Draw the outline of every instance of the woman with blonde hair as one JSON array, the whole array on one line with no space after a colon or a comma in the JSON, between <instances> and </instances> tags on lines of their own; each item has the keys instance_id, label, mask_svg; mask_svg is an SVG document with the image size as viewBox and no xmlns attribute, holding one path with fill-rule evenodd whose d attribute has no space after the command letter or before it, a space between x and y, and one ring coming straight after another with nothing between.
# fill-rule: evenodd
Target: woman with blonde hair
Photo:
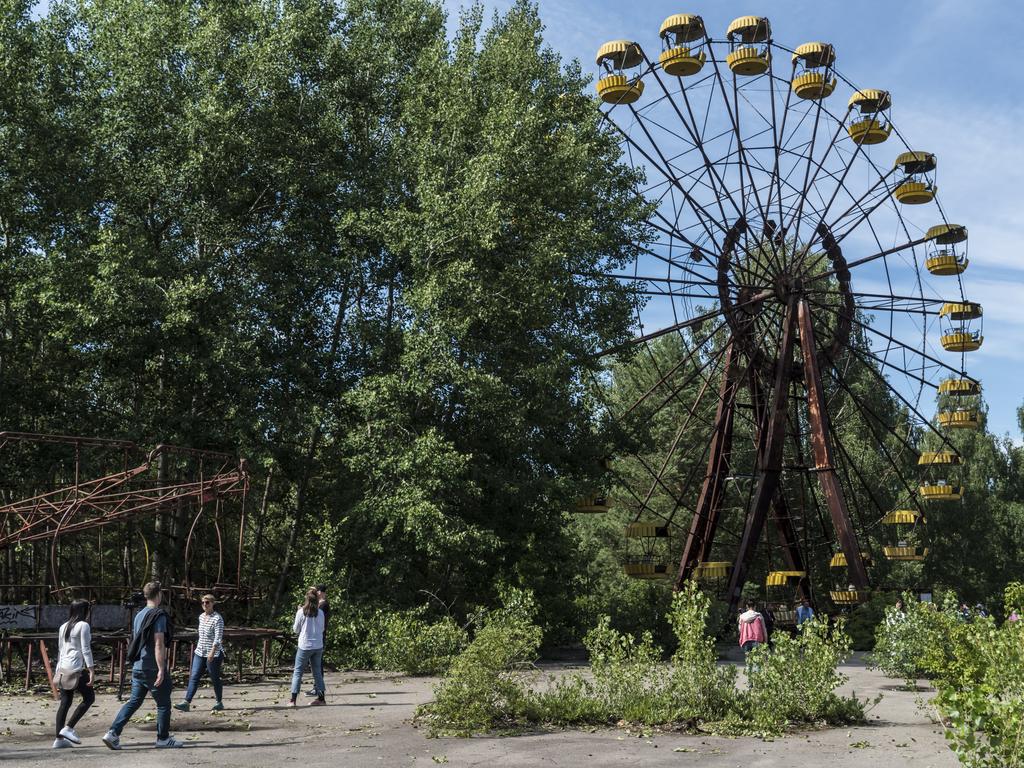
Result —
<instances>
[{"instance_id":1,"label":"woman with blonde hair","mask_svg":"<svg viewBox=\"0 0 1024 768\"><path fill-rule=\"evenodd\" d=\"M304 602L298 607L292 629L298 636L298 641L291 687L290 707L296 706L296 699L301 687L304 667L309 663L313 673L316 696L309 706L325 706L325 689L322 671L323 641L324 633L324 612L319 606L319 597L316 588L312 587L306 591Z\"/></svg>"},{"instance_id":2,"label":"woman with blonde hair","mask_svg":"<svg viewBox=\"0 0 1024 768\"><path fill-rule=\"evenodd\" d=\"M224 707L222 700L223 687L221 677L221 671L224 658L223 645L224 621L220 613L214 610L215 598L213 594L204 594L201 599L203 612L198 617L198 638L193 656L189 680L184 701L174 706L178 711L189 712L192 699L196 693L200 681L204 673L208 674L214 690L216 701L212 708L213 711L222 711Z\"/></svg>"}]
</instances>

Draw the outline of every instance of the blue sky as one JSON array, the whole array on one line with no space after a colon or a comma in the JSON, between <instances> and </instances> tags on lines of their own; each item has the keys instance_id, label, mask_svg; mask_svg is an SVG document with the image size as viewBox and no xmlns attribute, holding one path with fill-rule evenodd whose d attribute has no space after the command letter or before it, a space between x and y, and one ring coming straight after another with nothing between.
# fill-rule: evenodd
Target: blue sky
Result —
<instances>
[{"instance_id":1,"label":"blue sky","mask_svg":"<svg viewBox=\"0 0 1024 768\"><path fill-rule=\"evenodd\" d=\"M982 381L990 413L990 430L1021 442L1015 409L1024 401L1021 373L1024 369L1024 254L1019 244L1024 222L1024 147L1017 138L1024 121L1024 106L1018 99L1024 82L1012 28L1019 27L1010 4L983 0L966 3L948 0L842 3L789 1L685 4L639 0L612 3L540 0L547 42L567 58L579 58L589 72L597 72L592 59L597 47L608 39L625 38L638 41L649 53L659 51L658 26L667 15L683 12L701 14L712 36L720 39L732 18L748 14L769 15L775 40L789 48L816 39L835 45L838 70L859 87L885 88L893 94L892 120L913 147L934 152L939 159L939 198L950 221L968 225L970 266L963 276L964 294L985 308L985 344L967 359L967 371ZM511 2L487 2L488 10L506 10ZM921 410L929 414L935 408L927 395L921 399ZM461 3L448 2L454 22ZM833 98L846 100L848 87ZM942 352L934 338L928 349Z\"/></svg>"}]
</instances>

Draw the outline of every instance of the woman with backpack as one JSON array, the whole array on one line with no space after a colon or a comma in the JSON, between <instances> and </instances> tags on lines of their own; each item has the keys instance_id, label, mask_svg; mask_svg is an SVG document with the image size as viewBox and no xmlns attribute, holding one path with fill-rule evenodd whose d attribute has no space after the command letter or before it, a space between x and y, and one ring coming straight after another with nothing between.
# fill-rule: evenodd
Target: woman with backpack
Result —
<instances>
[{"instance_id":1,"label":"woman with backpack","mask_svg":"<svg viewBox=\"0 0 1024 768\"><path fill-rule=\"evenodd\" d=\"M291 687L290 707L295 707L297 695L301 688L304 667L309 663L313 673L316 696L309 706L325 706L325 689L322 671L323 641L324 633L324 612L319 606L319 597L316 588L311 587L307 592L303 603L297 610L292 630L298 635L298 641Z\"/></svg>"},{"instance_id":2,"label":"woman with backpack","mask_svg":"<svg viewBox=\"0 0 1024 768\"><path fill-rule=\"evenodd\" d=\"M59 690L60 701L56 714L56 737L52 748L62 748L81 744L81 739L73 728L95 701L95 694L93 689L94 663L91 646L90 605L87 600L80 599L72 602L69 609L69 619L58 630L59 655L54 680ZM67 715L76 690L82 699L68 720Z\"/></svg>"}]
</instances>

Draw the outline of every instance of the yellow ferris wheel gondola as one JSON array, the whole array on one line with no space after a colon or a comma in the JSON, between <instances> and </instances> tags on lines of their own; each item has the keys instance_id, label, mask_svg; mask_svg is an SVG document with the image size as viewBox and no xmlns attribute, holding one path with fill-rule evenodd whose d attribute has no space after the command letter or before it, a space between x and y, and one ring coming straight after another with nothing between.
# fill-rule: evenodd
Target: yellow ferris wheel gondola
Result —
<instances>
[{"instance_id":1,"label":"yellow ferris wheel gondola","mask_svg":"<svg viewBox=\"0 0 1024 768\"><path fill-rule=\"evenodd\" d=\"M660 28L659 33L662 40L664 49L659 57L659 64L666 74L682 77L691 76L698 73L703 67L706 61L706 55L703 50L694 51L689 44L706 38L706 30L701 16L690 14L675 14L665 19Z\"/></svg>"},{"instance_id":2,"label":"yellow ferris wheel gondola","mask_svg":"<svg viewBox=\"0 0 1024 768\"><path fill-rule=\"evenodd\" d=\"M891 106L891 96L887 91L876 89L865 89L854 92L848 103L848 110L852 113L859 111L860 115L852 118L847 130L851 138L856 144L871 145L886 142L892 131L892 124L888 117Z\"/></svg>"},{"instance_id":3,"label":"yellow ferris wheel gondola","mask_svg":"<svg viewBox=\"0 0 1024 768\"><path fill-rule=\"evenodd\" d=\"M644 87L642 80L638 77L629 77L625 71L637 67L644 61L643 52L637 43L627 40L614 40L605 43L599 49L596 56L597 65L604 68L605 74L598 81L596 87L599 97L606 103L615 105L620 104L631 104L637 101L643 93Z\"/></svg>"},{"instance_id":4,"label":"yellow ferris wheel gondola","mask_svg":"<svg viewBox=\"0 0 1024 768\"><path fill-rule=\"evenodd\" d=\"M728 27L726 35L730 45L730 52L726 58L726 63L735 75L746 76L761 75L768 71L771 65L771 55L767 44L771 37L771 26L767 17L751 16L743 16L732 21Z\"/></svg>"},{"instance_id":5,"label":"yellow ferris wheel gondola","mask_svg":"<svg viewBox=\"0 0 1024 768\"><path fill-rule=\"evenodd\" d=\"M583 497L578 500L574 512L584 514L596 514L605 513L610 510L610 501L605 495L592 495Z\"/></svg>"},{"instance_id":6,"label":"yellow ferris wheel gondola","mask_svg":"<svg viewBox=\"0 0 1024 768\"><path fill-rule=\"evenodd\" d=\"M944 428L961 429L977 429L980 425L980 420L979 411L966 408L960 408L950 411L942 411L937 414L937 420L940 426Z\"/></svg>"},{"instance_id":7,"label":"yellow ferris wheel gondola","mask_svg":"<svg viewBox=\"0 0 1024 768\"><path fill-rule=\"evenodd\" d=\"M974 351L980 348L984 340L981 330L972 328L970 323L983 317L983 311L981 305L975 302L946 302L941 308L939 314L941 319L960 323L955 326L951 325L943 330L940 340L941 344L945 350L955 352L963 352Z\"/></svg>"},{"instance_id":8,"label":"yellow ferris wheel gondola","mask_svg":"<svg viewBox=\"0 0 1024 768\"><path fill-rule=\"evenodd\" d=\"M829 78L835 59L835 51L831 44L819 42L810 42L799 46L794 52L792 57L793 65L803 64L803 71L792 79L791 86L795 95L802 99L815 100L826 98L832 94L837 82L836 77Z\"/></svg>"},{"instance_id":9,"label":"yellow ferris wheel gondola","mask_svg":"<svg viewBox=\"0 0 1024 768\"><path fill-rule=\"evenodd\" d=\"M953 246L966 242L968 234L965 226L957 224L941 224L929 228L925 236L936 246L930 249L926 257L925 266L931 274L939 276L948 276L960 274L965 271L969 263L965 252L960 252Z\"/></svg>"},{"instance_id":10,"label":"yellow ferris wheel gondola","mask_svg":"<svg viewBox=\"0 0 1024 768\"><path fill-rule=\"evenodd\" d=\"M913 205L931 202L934 198L937 190L934 180L934 172L937 166L937 160L934 154L921 151L910 151L899 154L893 167L904 170L904 180L894 189L893 193L897 201L903 204Z\"/></svg>"},{"instance_id":11,"label":"yellow ferris wheel gondola","mask_svg":"<svg viewBox=\"0 0 1024 768\"><path fill-rule=\"evenodd\" d=\"M918 465L927 467L932 466L957 466L961 464L961 457L957 454L951 451L925 451L920 454L918 461Z\"/></svg>"},{"instance_id":12,"label":"yellow ferris wheel gondola","mask_svg":"<svg viewBox=\"0 0 1024 768\"><path fill-rule=\"evenodd\" d=\"M885 515L882 521L883 525L895 528L897 541L895 546L887 545L883 547L883 553L887 560L910 562L915 561L923 561L928 553L928 548L917 545L912 539L917 536L918 526L925 525L925 519L920 513L914 510L895 510Z\"/></svg>"},{"instance_id":13,"label":"yellow ferris wheel gondola","mask_svg":"<svg viewBox=\"0 0 1024 768\"><path fill-rule=\"evenodd\" d=\"M941 395L946 395L954 397L963 397L976 396L980 395L981 388L979 382L971 379L953 377L943 380L938 387L938 393Z\"/></svg>"}]
</instances>

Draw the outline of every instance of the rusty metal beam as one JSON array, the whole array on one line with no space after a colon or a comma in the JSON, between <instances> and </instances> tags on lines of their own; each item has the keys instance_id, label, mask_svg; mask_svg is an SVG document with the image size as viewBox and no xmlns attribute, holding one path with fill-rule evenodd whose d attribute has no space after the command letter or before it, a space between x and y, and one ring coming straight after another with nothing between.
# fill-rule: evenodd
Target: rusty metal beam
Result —
<instances>
[{"instance_id":1,"label":"rusty metal beam","mask_svg":"<svg viewBox=\"0 0 1024 768\"><path fill-rule=\"evenodd\" d=\"M721 510L725 474L730 462L735 411L735 401L740 379L736 372L736 353L731 341L725 351L723 370L711 444L707 464L707 469L680 562L674 586L678 590L692 574L698 563L707 559L712 546Z\"/></svg>"},{"instance_id":2,"label":"rusty metal beam","mask_svg":"<svg viewBox=\"0 0 1024 768\"><path fill-rule=\"evenodd\" d=\"M788 399L797 322L797 298L794 294L788 299L779 351L777 356L770 402L757 434L757 481L746 518L744 529L735 557L727 591L731 613L739 601L753 555L768 513L780 484L787 417Z\"/></svg>"},{"instance_id":3,"label":"rusty metal beam","mask_svg":"<svg viewBox=\"0 0 1024 768\"><path fill-rule=\"evenodd\" d=\"M866 569L850 518L836 470L834 454L830 439L830 423L817 355L811 312L806 299L801 298L798 305L798 318L804 363L804 375L807 392L812 454L815 462L816 473L824 495L841 548L846 557L850 583L858 590L867 589L869 584Z\"/></svg>"}]
</instances>

